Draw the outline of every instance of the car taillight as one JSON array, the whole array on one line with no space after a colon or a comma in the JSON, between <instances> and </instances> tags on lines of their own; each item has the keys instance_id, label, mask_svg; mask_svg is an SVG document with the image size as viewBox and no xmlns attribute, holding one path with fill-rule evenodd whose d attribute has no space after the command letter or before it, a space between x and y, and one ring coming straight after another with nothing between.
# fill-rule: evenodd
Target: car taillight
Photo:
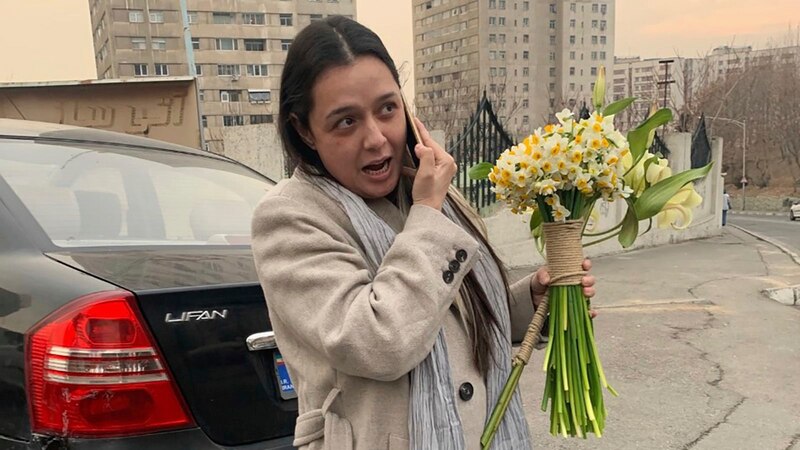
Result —
<instances>
[{"instance_id":1,"label":"car taillight","mask_svg":"<svg viewBox=\"0 0 800 450\"><path fill-rule=\"evenodd\" d=\"M29 331L27 337L27 381L33 431L38 433L88 437L129 435L190 426L192 422L183 401L139 313L132 294L124 291L108 291L81 297L48 316Z\"/></svg>"}]
</instances>

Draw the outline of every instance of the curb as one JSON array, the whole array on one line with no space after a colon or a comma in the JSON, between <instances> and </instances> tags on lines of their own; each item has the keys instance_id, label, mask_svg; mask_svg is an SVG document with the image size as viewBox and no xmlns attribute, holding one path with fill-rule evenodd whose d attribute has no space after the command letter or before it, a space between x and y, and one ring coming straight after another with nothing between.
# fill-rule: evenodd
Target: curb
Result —
<instances>
[{"instance_id":1,"label":"curb","mask_svg":"<svg viewBox=\"0 0 800 450\"><path fill-rule=\"evenodd\" d=\"M774 246L789 256L793 260L795 264L800 265L800 255L799 255L790 249L784 244L774 239L764 236L760 234L747 229L740 226L729 223L727 226L730 226L748 234L754 237L759 240L766 242Z\"/></svg>"},{"instance_id":2,"label":"curb","mask_svg":"<svg viewBox=\"0 0 800 450\"><path fill-rule=\"evenodd\" d=\"M728 213L730 215L758 216L777 216L788 215L788 211L749 211L733 210L729 210Z\"/></svg>"}]
</instances>

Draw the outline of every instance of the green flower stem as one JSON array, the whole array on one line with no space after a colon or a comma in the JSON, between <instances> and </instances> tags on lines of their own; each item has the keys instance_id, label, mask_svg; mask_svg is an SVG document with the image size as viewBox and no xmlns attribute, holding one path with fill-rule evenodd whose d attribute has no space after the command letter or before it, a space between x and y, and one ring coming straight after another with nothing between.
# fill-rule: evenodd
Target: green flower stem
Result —
<instances>
[{"instance_id":1,"label":"green flower stem","mask_svg":"<svg viewBox=\"0 0 800 450\"><path fill-rule=\"evenodd\" d=\"M505 413L516 389L523 370L525 365L524 364L515 362L512 368L512 370L504 387L481 437L480 441L483 450L488 450Z\"/></svg>"},{"instance_id":2,"label":"green flower stem","mask_svg":"<svg viewBox=\"0 0 800 450\"><path fill-rule=\"evenodd\" d=\"M550 328L550 339L545 357L544 368L547 374L542 405L544 411L550 403L551 426L549 431L554 435L587 437L588 432L601 437L604 429L606 412L603 400L602 388L606 388L616 396L616 392L607 383L597 351L593 333L593 327L581 285L570 285L550 287L551 323L558 324Z\"/></svg>"},{"instance_id":3,"label":"green flower stem","mask_svg":"<svg viewBox=\"0 0 800 450\"><path fill-rule=\"evenodd\" d=\"M609 229L601 232L595 233L583 233L583 236L587 236L592 237L602 236L622 228L624 222L620 221L617 225L612 228Z\"/></svg>"},{"instance_id":4,"label":"green flower stem","mask_svg":"<svg viewBox=\"0 0 800 450\"><path fill-rule=\"evenodd\" d=\"M614 238L620 234L620 231L615 232L615 233L605 237L582 245L583 247L587 247L598 244L603 242Z\"/></svg>"}]
</instances>

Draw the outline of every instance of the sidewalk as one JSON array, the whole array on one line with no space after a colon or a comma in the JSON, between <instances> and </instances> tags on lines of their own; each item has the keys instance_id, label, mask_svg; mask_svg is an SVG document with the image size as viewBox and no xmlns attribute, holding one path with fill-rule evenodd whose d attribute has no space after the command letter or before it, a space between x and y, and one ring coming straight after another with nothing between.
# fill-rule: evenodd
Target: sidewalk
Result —
<instances>
[{"instance_id":1,"label":"sidewalk","mask_svg":"<svg viewBox=\"0 0 800 450\"><path fill-rule=\"evenodd\" d=\"M618 398L605 395L609 415L603 439L566 439L549 436L549 413L539 411L544 379L541 367L543 352L536 352L520 383L536 449L789 449L800 450L800 309L770 300L761 293L765 289L800 284L800 267L778 249L739 230L727 228L721 236L594 259L593 274L598 278L597 295L593 303L601 314L595 321L599 348L608 382L621 394ZM530 271L531 267L512 270L512 280Z\"/></svg>"}]
</instances>

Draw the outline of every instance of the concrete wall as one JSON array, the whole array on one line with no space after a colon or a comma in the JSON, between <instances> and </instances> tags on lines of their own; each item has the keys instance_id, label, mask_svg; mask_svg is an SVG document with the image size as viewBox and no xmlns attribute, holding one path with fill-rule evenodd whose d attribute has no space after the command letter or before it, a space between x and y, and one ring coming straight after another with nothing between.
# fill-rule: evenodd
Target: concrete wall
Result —
<instances>
[{"instance_id":1,"label":"concrete wall","mask_svg":"<svg viewBox=\"0 0 800 450\"><path fill-rule=\"evenodd\" d=\"M171 80L157 79L129 81L111 80L84 82L5 84L0 86L0 118L22 119L103 129L137 135L200 149L200 136L196 93L194 80L185 78Z\"/></svg>"},{"instance_id":2,"label":"concrete wall","mask_svg":"<svg viewBox=\"0 0 800 450\"><path fill-rule=\"evenodd\" d=\"M222 128L224 148L223 154L254 169L276 181L285 177L285 166L281 142L277 128L274 124L260 124Z\"/></svg>"},{"instance_id":3,"label":"concrete wall","mask_svg":"<svg viewBox=\"0 0 800 450\"><path fill-rule=\"evenodd\" d=\"M715 139L712 143L712 158L714 165L711 171L705 179L695 182L695 189L703 198L703 203L693 211L694 217L689 229L683 230L663 229L654 228L638 238L632 248L642 248L672 243L720 234L723 179L720 173L722 153L722 139ZM527 216L514 215L504 208L485 219L489 232L490 241L508 266L512 267L543 264L544 260L536 249L534 240L530 236ZM687 132L669 135L666 142L673 153L670 165L679 170L685 170L690 162L690 145L691 137ZM614 227L625 216L626 206L624 202L603 203L599 205L601 216L596 232ZM614 239L584 249L586 256L596 256L624 251L615 237ZM640 233L648 228L647 220L639 223ZM584 243L590 242L592 238L586 237Z\"/></svg>"}]
</instances>

